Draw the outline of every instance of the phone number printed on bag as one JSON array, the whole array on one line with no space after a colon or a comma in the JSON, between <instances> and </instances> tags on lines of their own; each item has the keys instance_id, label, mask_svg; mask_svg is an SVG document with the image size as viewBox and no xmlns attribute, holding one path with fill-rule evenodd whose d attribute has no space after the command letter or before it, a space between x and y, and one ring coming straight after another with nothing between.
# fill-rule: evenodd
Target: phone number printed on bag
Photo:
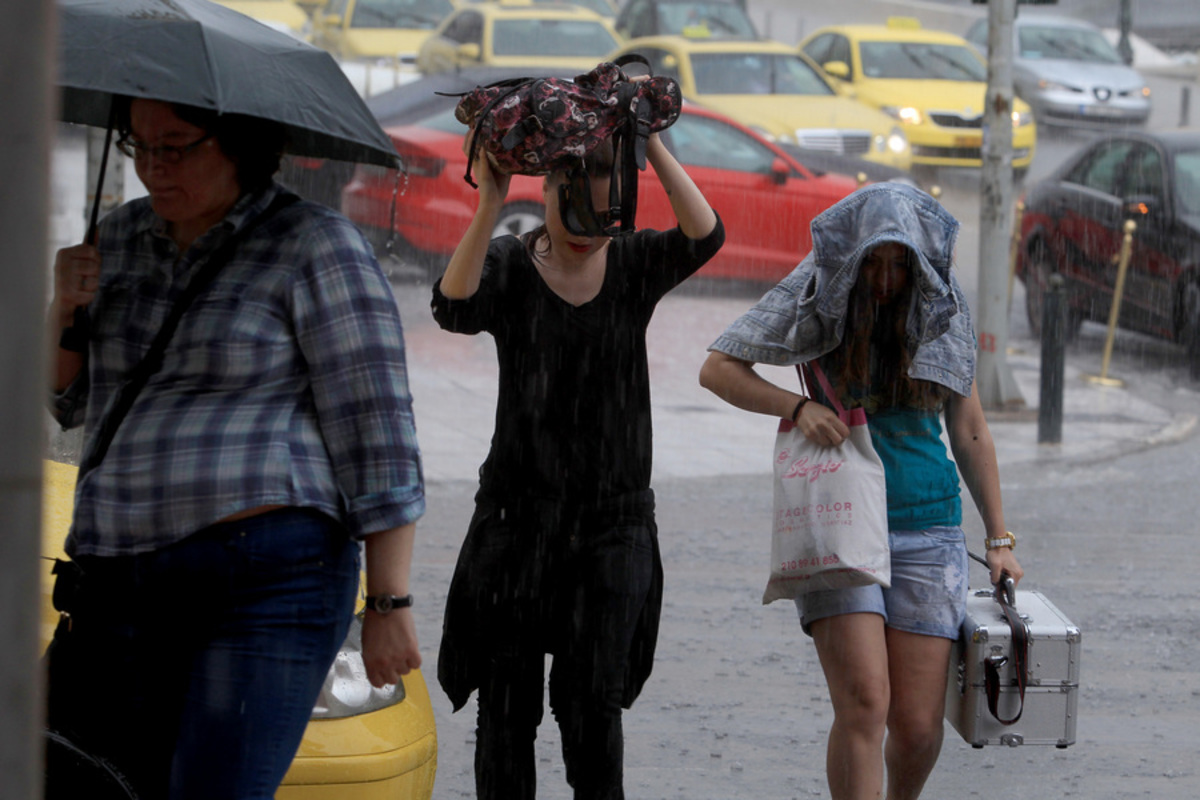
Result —
<instances>
[{"instance_id":1,"label":"phone number printed on bag","mask_svg":"<svg viewBox=\"0 0 1200 800\"><path fill-rule=\"evenodd\" d=\"M803 569L832 566L841 563L837 554L830 554L822 556L781 562L780 567L781 572L792 572L796 570Z\"/></svg>"}]
</instances>

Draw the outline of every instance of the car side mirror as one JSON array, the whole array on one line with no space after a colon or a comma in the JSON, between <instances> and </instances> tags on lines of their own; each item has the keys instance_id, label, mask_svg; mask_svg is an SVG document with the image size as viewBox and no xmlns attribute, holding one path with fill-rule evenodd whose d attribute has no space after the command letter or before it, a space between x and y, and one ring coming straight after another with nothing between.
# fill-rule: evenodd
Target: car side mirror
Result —
<instances>
[{"instance_id":1,"label":"car side mirror","mask_svg":"<svg viewBox=\"0 0 1200 800\"><path fill-rule=\"evenodd\" d=\"M320 24L324 27L336 28L341 26L343 19L341 15L335 13L320 16Z\"/></svg>"},{"instance_id":2,"label":"car side mirror","mask_svg":"<svg viewBox=\"0 0 1200 800\"><path fill-rule=\"evenodd\" d=\"M830 76L846 81L850 80L850 68L844 61L830 61L821 65L823 70Z\"/></svg>"},{"instance_id":3,"label":"car side mirror","mask_svg":"<svg viewBox=\"0 0 1200 800\"><path fill-rule=\"evenodd\" d=\"M785 185L788 181L791 175L792 171L788 164L781 158L776 157L772 163L768 175L772 184L779 186Z\"/></svg>"},{"instance_id":4,"label":"car side mirror","mask_svg":"<svg viewBox=\"0 0 1200 800\"><path fill-rule=\"evenodd\" d=\"M1147 194L1143 195L1135 195L1125 198L1123 202L1123 209L1127 218L1132 219L1140 225L1149 220L1158 219L1161 215L1161 202L1159 198L1153 195Z\"/></svg>"},{"instance_id":5,"label":"car side mirror","mask_svg":"<svg viewBox=\"0 0 1200 800\"><path fill-rule=\"evenodd\" d=\"M457 56L460 60L467 61L479 61L481 58L481 48L479 44L475 43L462 43L456 49Z\"/></svg>"}]
</instances>

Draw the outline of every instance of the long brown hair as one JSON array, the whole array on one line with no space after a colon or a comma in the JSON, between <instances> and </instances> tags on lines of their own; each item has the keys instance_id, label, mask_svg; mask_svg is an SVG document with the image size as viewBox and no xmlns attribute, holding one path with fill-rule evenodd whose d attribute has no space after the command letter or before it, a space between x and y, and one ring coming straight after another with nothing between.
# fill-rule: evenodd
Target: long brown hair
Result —
<instances>
[{"instance_id":1,"label":"long brown hair","mask_svg":"<svg viewBox=\"0 0 1200 800\"><path fill-rule=\"evenodd\" d=\"M934 382L912 378L908 375L913 356L907 334L907 321L914 298L915 273L917 266L915 253L908 249L907 258L910 280L891 302L881 306L874 301L871 290L861 271L849 294L844 330L841 345L827 356L835 388L844 403L856 396L871 396L880 407L905 406L926 409L939 408L949 396L951 389Z\"/></svg>"}]
</instances>

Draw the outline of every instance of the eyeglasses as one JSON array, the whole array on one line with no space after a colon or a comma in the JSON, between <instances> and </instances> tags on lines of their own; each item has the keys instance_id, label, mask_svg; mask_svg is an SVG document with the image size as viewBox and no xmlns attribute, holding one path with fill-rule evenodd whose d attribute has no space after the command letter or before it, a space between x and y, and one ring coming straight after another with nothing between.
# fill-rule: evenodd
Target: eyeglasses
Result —
<instances>
[{"instance_id":1,"label":"eyeglasses","mask_svg":"<svg viewBox=\"0 0 1200 800\"><path fill-rule=\"evenodd\" d=\"M208 133L192 143L180 146L168 145L150 146L130 136L123 136L115 143L118 150L128 157L135 159L145 159L151 156L160 163L168 165L176 165L205 142L213 138L214 134Z\"/></svg>"}]
</instances>

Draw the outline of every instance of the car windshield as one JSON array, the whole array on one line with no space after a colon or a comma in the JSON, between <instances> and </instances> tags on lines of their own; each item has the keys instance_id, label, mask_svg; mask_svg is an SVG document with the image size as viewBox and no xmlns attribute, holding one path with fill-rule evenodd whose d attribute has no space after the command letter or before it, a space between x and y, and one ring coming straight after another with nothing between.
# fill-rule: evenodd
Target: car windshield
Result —
<instances>
[{"instance_id":1,"label":"car windshield","mask_svg":"<svg viewBox=\"0 0 1200 800\"><path fill-rule=\"evenodd\" d=\"M682 165L725 169L751 173L767 173L777 156L773 152L742 132L718 120L698 115L684 114L668 130L667 134L672 151Z\"/></svg>"},{"instance_id":2,"label":"car windshield","mask_svg":"<svg viewBox=\"0 0 1200 800\"><path fill-rule=\"evenodd\" d=\"M602 57L617 47L617 42L602 24L590 21L549 19L522 19L518 20L497 20L494 25L492 50L495 56L525 56Z\"/></svg>"},{"instance_id":3,"label":"car windshield","mask_svg":"<svg viewBox=\"0 0 1200 800\"><path fill-rule=\"evenodd\" d=\"M452 134L466 135L468 129L466 125L458 121L455 115L456 103L447 107L432 112L427 116L415 120L408 124Z\"/></svg>"},{"instance_id":4,"label":"car windshield","mask_svg":"<svg viewBox=\"0 0 1200 800\"><path fill-rule=\"evenodd\" d=\"M450 0L359 0L355 5L350 24L351 28L399 28L432 29L454 9Z\"/></svg>"},{"instance_id":5,"label":"car windshield","mask_svg":"<svg viewBox=\"0 0 1200 800\"><path fill-rule=\"evenodd\" d=\"M1176 191L1179 207L1183 213L1190 215L1200 215L1200 150L1178 152L1175 158L1175 175Z\"/></svg>"},{"instance_id":6,"label":"car windshield","mask_svg":"<svg viewBox=\"0 0 1200 800\"><path fill-rule=\"evenodd\" d=\"M986 82L986 67L976 54L967 46L916 42L861 42L860 49L863 76L871 78L898 79L923 79Z\"/></svg>"},{"instance_id":7,"label":"car windshield","mask_svg":"<svg viewBox=\"0 0 1200 800\"><path fill-rule=\"evenodd\" d=\"M659 34L678 34L693 38L758 38L752 24L740 7L728 2L677 2L658 4L657 9Z\"/></svg>"},{"instance_id":8,"label":"car windshield","mask_svg":"<svg viewBox=\"0 0 1200 800\"><path fill-rule=\"evenodd\" d=\"M758 95L779 94L808 95L833 95L833 91L806 62L798 56L764 53L695 53L691 59L697 94L703 95L744 94Z\"/></svg>"},{"instance_id":9,"label":"car windshield","mask_svg":"<svg viewBox=\"0 0 1200 800\"><path fill-rule=\"evenodd\" d=\"M569 0L571 4L583 7L603 16L610 17L614 16L614 10L611 4L606 0ZM534 0L535 2L548 3L554 3L561 2L561 0Z\"/></svg>"},{"instance_id":10,"label":"car windshield","mask_svg":"<svg viewBox=\"0 0 1200 800\"><path fill-rule=\"evenodd\" d=\"M1027 25L1019 28L1018 39L1019 57L1029 59L1058 59L1094 63L1119 64L1124 63L1116 50L1098 31L1082 28Z\"/></svg>"}]
</instances>

